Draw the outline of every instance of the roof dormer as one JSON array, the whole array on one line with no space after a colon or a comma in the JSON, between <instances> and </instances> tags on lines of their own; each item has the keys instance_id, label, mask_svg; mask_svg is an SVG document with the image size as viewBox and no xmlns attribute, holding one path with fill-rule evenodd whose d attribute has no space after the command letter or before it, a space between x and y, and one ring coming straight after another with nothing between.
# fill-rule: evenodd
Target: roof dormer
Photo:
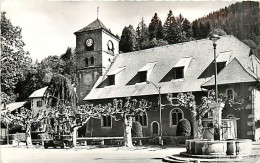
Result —
<instances>
[{"instance_id":1,"label":"roof dormer","mask_svg":"<svg viewBox=\"0 0 260 163\"><path fill-rule=\"evenodd\" d=\"M108 86L116 85L116 84L118 81L122 72L126 67L120 67L122 68L118 68L112 71L110 71L106 74L107 78L99 85L99 87L103 87Z\"/></svg>"},{"instance_id":2,"label":"roof dormer","mask_svg":"<svg viewBox=\"0 0 260 163\"><path fill-rule=\"evenodd\" d=\"M169 81L174 80L184 79L188 68L190 63L192 59L193 58L183 58L179 60L173 67L164 77L160 82L165 82Z\"/></svg>"},{"instance_id":3,"label":"roof dormer","mask_svg":"<svg viewBox=\"0 0 260 163\"><path fill-rule=\"evenodd\" d=\"M140 69L138 71L139 80L138 84L139 83L145 82L149 80L154 67L155 66L157 62L152 62L148 63Z\"/></svg>"}]
</instances>

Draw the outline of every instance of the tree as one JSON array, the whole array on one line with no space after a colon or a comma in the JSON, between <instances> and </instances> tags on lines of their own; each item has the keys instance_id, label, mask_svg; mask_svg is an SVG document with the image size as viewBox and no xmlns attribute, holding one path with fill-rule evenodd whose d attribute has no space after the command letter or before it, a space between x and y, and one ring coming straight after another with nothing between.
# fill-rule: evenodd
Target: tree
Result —
<instances>
[{"instance_id":1,"label":"tree","mask_svg":"<svg viewBox=\"0 0 260 163\"><path fill-rule=\"evenodd\" d=\"M139 49L146 49L148 47L149 41L149 33L148 28L145 23L144 20L143 16L142 19L140 23L139 22L138 26L136 30L137 34L137 42L138 40Z\"/></svg>"},{"instance_id":2,"label":"tree","mask_svg":"<svg viewBox=\"0 0 260 163\"><path fill-rule=\"evenodd\" d=\"M70 80L64 76L60 74L54 74L54 75L51 80L44 94L45 97L47 97L47 104L52 107L57 106L59 103L60 102L64 104L69 103L67 104L75 105L76 103L76 99L77 97L73 87L72 86Z\"/></svg>"},{"instance_id":3,"label":"tree","mask_svg":"<svg viewBox=\"0 0 260 163\"><path fill-rule=\"evenodd\" d=\"M209 104L214 104L216 99L216 95L214 90L211 90L208 92L208 96L203 96L201 99L201 103L198 105L196 104L195 97L191 92L187 93L179 93L176 98L174 98L172 94L168 94L167 98L170 103L170 105L174 105L172 101L173 99L177 99L179 105L189 109L191 112L192 135L195 138L202 138L202 127L202 119L206 113L208 113L210 109ZM239 95L238 97L234 99L231 97L226 97L221 92L218 96L218 103L220 103L220 102L225 104L225 107L232 107L234 106L238 108L244 108L244 100Z\"/></svg>"},{"instance_id":4,"label":"tree","mask_svg":"<svg viewBox=\"0 0 260 163\"><path fill-rule=\"evenodd\" d=\"M169 44L171 44L176 43L177 33L176 29L177 27L177 23L175 17L173 15L172 10L170 10L164 24L163 28L164 40L167 40Z\"/></svg>"},{"instance_id":5,"label":"tree","mask_svg":"<svg viewBox=\"0 0 260 163\"><path fill-rule=\"evenodd\" d=\"M73 52L72 48L68 47L65 53L61 55L60 59L64 61L63 73L61 73L70 79L72 83L75 83L76 81L76 71L75 73L76 67L76 63L75 52Z\"/></svg>"},{"instance_id":6,"label":"tree","mask_svg":"<svg viewBox=\"0 0 260 163\"><path fill-rule=\"evenodd\" d=\"M124 27L124 30L123 28L121 39L119 43L119 50L123 52L131 52L136 50L137 44L136 37L137 39L137 34L132 25L127 26L129 27Z\"/></svg>"},{"instance_id":7,"label":"tree","mask_svg":"<svg viewBox=\"0 0 260 163\"><path fill-rule=\"evenodd\" d=\"M219 36L224 36L228 34L223 30L218 28L215 29L211 30L208 35L209 36L214 35L212 34L217 34Z\"/></svg>"},{"instance_id":8,"label":"tree","mask_svg":"<svg viewBox=\"0 0 260 163\"><path fill-rule=\"evenodd\" d=\"M248 39L244 40L243 39L243 43L244 43L248 46L250 47L252 53L249 55L253 55L252 54L256 56L258 58L260 58L260 46L256 46L258 45L253 41Z\"/></svg>"},{"instance_id":9,"label":"tree","mask_svg":"<svg viewBox=\"0 0 260 163\"><path fill-rule=\"evenodd\" d=\"M12 101L15 101L16 97L14 93L15 86L18 82L20 80L24 77L24 73L26 69L30 66L31 60L31 58L29 58L29 52L25 51L24 48L25 43L23 42L21 33L22 29L21 28L17 26L13 26L10 20L6 18L6 14L5 12L1 12L1 57L2 55L1 64L1 99L5 101L4 102L8 103Z\"/></svg>"},{"instance_id":10,"label":"tree","mask_svg":"<svg viewBox=\"0 0 260 163\"><path fill-rule=\"evenodd\" d=\"M168 45L168 42L161 39L160 40L156 40L155 38L149 41L149 46L148 44L149 48L164 46L164 45Z\"/></svg>"},{"instance_id":11,"label":"tree","mask_svg":"<svg viewBox=\"0 0 260 163\"><path fill-rule=\"evenodd\" d=\"M150 40L154 39L155 38L159 40L159 39L163 39L163 30L162 23L160 19L157 14L156 12L151 20L151 24L150 22L148 29L149 29L149 34Z\"/></svg>"},{"instance_id":12,"label":"tree","mask_svg":"<svg viewBox=\"0 0 260 163\"><path fill-rule=\"evenodd\" d=\"M26 144L27 146L31 146L32 145L31 134L31 127L32 123L39 121L39 117L33 117L33 115L32 111L25 108L21 108L21 109L20 113L16 115L12 115L9 110L8 110L4 113L1 114L1 123L5 124L6 126L8 125L13 126L11 125L15 126L19 125L23 127L21 128L24 128L25 132Z\"/></svg>"}]
</instances>

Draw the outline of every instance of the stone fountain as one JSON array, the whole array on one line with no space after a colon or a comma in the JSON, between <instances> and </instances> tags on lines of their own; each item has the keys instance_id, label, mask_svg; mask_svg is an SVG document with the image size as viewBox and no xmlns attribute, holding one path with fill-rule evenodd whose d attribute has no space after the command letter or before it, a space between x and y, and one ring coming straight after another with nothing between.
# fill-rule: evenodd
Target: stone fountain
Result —
<instances>
[{"instance_id":1,"label":"stone fountain","mask_svg":"<svg viewBox=\"0 0 260 163\"><path fill-rule=\"evenodd\" d=\"M245 157L252 155L252 140L246 139L223 139L222 128L223 130L222 123L222 110L224 106L224 103L214 103L209 105L212 111L213 115L211 122L214 124L211 128L212 132L212 137L207 139L204 138L200 139L194 139L186 140L186 152L182 152L178 155L169 156L163 159L163 161L168 162L174 162L178 163L185 162L217 162L222 161L227 162L234 161L238 161Z\"/></svg>"},{"instance_id":2,"label":"stone fountain","mask_svg":"<svg viewBox=\"0 0 260 163\"><path fill-rule=\"evenodd\" d=\"M186 140L186 147L187 151L180 154L182 155L194 157L211 158L225 158L229 157L232 158L251 155L252 149L252 140L246 139L223 139L222 125L222 110L224 106L224 103L214 103L209 105L213 113L213 118L212 120L213 124L212 131L214 134L214 139L196 139Z\"/></svg>"}]
</instances>

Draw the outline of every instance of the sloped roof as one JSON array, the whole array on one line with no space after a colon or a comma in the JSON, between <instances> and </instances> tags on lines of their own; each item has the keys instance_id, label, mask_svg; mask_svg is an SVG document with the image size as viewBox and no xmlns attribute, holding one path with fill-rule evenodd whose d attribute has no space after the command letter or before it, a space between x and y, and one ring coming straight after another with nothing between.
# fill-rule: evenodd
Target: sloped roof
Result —
<instances>
[{"instance_id":1,"label":"sloped roof","mask_svg":"<svg viewBox=\"0 0 260 163\"><path fill-rule=\"evenodd\" d=\"M103 29L107 32L113 36L117 39L119 39L107 28L106 27L99 19L97 19L85 27L80 30L76 31L74 34L80 33L81 32L90 31L94 30Z\"/></svg>"},{"instance_id":2,"label":"sloped roof","mask_svg":"<svg viewBox=\"0 0 260 163\"><path fill-rule=\"evenodd\" d=\"M91 91L83 100L90 100L112 98L131 96L137 96L157 94L159 93L152 84L140 83L133 85L126 85L137 73L139 69L140 69L148 63L157 62L150 76L150 81L161 87L161 94L196 91L201 91L201 85L206 82L209 78L199 78L203 71L212 63L214 58L212 40L206 39L193 41L170 45L132 52L119 54L108 72L113 71L121 67L126 67L120 76L116 85L108 87L98 88L96 87L104 80L98 80L97 82ZM236 57L242 65L252 68L252 65L249 59L250 48L233 36L228 35L220 38L217 42L217 47L216 51L217 55L222 52L232 51L230 60ZM185 75L185 79L164 82L160 82L163 77L183 58L193 58L190 62ZM101 76L100 79L107 77L105 76Z\"/></svg>"},{"instance_id":3,"label":"sloped roof","mask_svg":"<svg viewBox=\"0 0 260 163\"><path fill-rule=\"evenodd\" d=\"M253 82L257 81L257 76L248 69L241 65L241 63L235 58L217 75L217 84L220 85L226 84L237 83ZM202 85L203 87L206 86L210 86L215 85L215 82L214 77Z\"/></svg>"},{"instance_id":4,"label":"sloped roof","mask_svg":"<svg viewBox=\"0 0 260 163\"><path fill-rule=\"evenodd\" d=\"M42 97L43 97L44 94L47 88L47 85L46 87L39 89L33 92L29 97L29 98Z\"/></svg>"},{"instance_id":5,"label":"sloped roof","mask_svg":"<svg viewBox=\"0 0 260 163\"><path fill-rule=\"evenodd\" d=\"M3 113L7 111L8 110L11 112L17 109L22 107L23 106L28 102L26 101L22 101L24 102L17 102L11 103L6 105L6 109L3 108L3 106L1 106L1 112Z\"/></svg>"}]
</instances>

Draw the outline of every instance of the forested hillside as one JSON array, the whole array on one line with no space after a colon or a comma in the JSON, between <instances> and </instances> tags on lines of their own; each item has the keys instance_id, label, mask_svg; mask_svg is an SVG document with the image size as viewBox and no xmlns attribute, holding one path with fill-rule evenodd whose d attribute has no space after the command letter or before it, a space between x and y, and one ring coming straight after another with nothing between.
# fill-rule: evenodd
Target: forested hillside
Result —
<instances>
[{"instance_id":1,"label":"forested hillside","mask_svg":"<svg viewBox=\"0 0 260 163\"><path fill-rule=\"evenodd\" d=\"M122 33L120 44L120 51L127 52L145 49L163 45L172 44L194 40L206 38L210 35L208 34L215 29L223 34L233 35L251 47L253 53L260 59L260 21L259 2L245 1L247 2L238 2L219 10L208 14L207 16L197 19L191 23L190 23L188 19L183 17L181 14L177 16L173 14L172 10L170 10L164 22L158 17L157 13L155 13L150 22L148 26L145 23L143 17L138 25L136 31L133 27L133 25L126 26Z\"/></svg>"},{"instance_id":2,"label":"forested hillside","mask_svg":"<svg viewBox=\"0 0 260 163\"><path fill-rule=\"evenodd\" d=\"M210 31L211 30L217 28L224 30L228 34L233 35L250 46L254 52L257 57L260 58L260 53L259 49L260 43L260 19L259 2L245 1L247 2L238 2L229 6L209 14L205 17L200 18L192 22L192 26L193 36L196 39L206 38Z\"/></svg>"}]
</instances>

